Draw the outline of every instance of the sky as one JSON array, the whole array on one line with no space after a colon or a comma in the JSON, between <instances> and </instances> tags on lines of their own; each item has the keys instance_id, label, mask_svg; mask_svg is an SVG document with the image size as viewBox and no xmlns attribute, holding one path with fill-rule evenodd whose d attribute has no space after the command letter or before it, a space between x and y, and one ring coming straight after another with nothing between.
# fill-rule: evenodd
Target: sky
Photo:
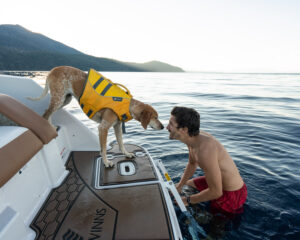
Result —
<instances>
[{"instance_id":1,"label":"sky","mask_svg":"<svg viewBox=\"0 0 300 240\"><path fill-rule=\"evenodd\" d=\"M122 61L141 63L156 60L180 67L187 71L222 72L300 72L300 0L86 0L82 1L74 0L2 0L0 11L0 24L18 24L33 32L39 33L76 49L84 53L98 57L110 58Z\"/></svg>"}]
</instances>

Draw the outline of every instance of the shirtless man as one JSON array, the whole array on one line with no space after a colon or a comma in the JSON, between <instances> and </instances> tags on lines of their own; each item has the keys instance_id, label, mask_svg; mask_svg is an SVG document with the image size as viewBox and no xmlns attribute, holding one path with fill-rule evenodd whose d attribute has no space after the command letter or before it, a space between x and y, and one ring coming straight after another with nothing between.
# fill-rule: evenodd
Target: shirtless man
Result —
<instances>
[{"instance_id":1,"label":"shirtless man","mask_svg":"<svg viewBox=\"0 0 300 240\"><path fill-rule=\"evenodd\" d=\"M208 201L211 201L210 206L215 210L222 210L231 213L239 213L243 211L243 205L247 197L247 188L234 162L222 144L215 138L211 135L203 131L199 131L200 125L200 116L198 112L191 108L181 107L176 107L172 110L170 119L167 128L170 134L169 138L178 140L186 144L189 150L189 161L179 183L177 185L178 192L181 193L183 185L187 185L197 189L200 192L186 197L181 197L185 205ZM198 166L203 170L205 175L191 179Z\"/></svg>"}]
</instances>

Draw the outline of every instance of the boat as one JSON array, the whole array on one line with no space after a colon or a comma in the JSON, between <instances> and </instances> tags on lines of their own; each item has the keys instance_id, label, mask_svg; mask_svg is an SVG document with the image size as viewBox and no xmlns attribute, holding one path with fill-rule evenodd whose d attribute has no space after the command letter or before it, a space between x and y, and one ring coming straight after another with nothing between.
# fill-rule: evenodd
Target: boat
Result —
<instances>
[{"instance_id":1,"label":"boat","mask_svg":"<svg viewBox=\"0 0 300 240\"><path fill-rule=\"evenodd\" d=\"M172 200L172 191L179 205L184 208L174 185L160 160L154 160L146 149L140 146L132 144L125 144L126 148L135 154L135 158L131 159L126 158L119 150L118 146L114 141L110 145L108 151L108 157L116 166L112 168L105 168L99 155L99 143L98 136L64 108L54 113L51 119L53 126L41 116L49 104L50 96L38 102L31 101L26 98L39 95L42 91L42 87L30 78L5 75L0 75L0 240L62 239L131 239L171 239L178 240L183 239Z\"/></svg>"}]
</instances>

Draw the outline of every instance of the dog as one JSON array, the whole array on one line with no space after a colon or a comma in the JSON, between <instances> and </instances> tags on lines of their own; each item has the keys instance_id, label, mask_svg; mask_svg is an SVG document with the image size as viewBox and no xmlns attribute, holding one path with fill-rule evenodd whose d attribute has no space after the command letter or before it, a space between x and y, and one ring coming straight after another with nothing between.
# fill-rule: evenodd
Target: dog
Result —
<instances>
[{"instance_id":1,"label":"dog","mask_svg":"<svg viewBox=\"0 0 300 240\"><path fill-rule=\"evenodd\" d=\"M40 97L36 98L28 97L29 100L37 101L45 97L50 89L50 105L43 115L43 117L49 121L51 114L68 104L74 95L78 102L83 93L88 75L87 73L76 68L68 66L60 66L52 69L49 73L46 79L45 87ZM105 167L113 167L114 163L107 159L106 148L108 131L113 125L116 138L121 152L128 158L133 158L135 154L127 152L123 144L122 131L122 122L111 108L103 108L96 112L91 119L99 123L98 129L99 133L100 150L100 154L103 160ZM156 130L160 130L164 128L163 124L158 119L158 113L152 106L143 103L131 97L129 105L129 111L132 118L140 122L143 128L146 129L148 125Z\"/></svg>"}]
</instances>

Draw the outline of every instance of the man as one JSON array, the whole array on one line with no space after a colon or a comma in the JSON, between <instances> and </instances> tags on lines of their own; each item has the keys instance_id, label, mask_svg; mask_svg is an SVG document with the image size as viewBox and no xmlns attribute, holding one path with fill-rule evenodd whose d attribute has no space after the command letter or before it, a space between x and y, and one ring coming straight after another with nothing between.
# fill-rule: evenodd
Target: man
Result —
<instances>
[{"instance_id":1,"label":"man","mask_svg":"<svg viewBox=\"0 0 300 240\"><path fill-rule=\"evenodd\" d=\"M176 139L186 144L189 151L189 161L179 183L177 185L178 192L181 193L183 185L187 185L197 189L201 192L185 197L181 197L185 205L208 201L211 201L210 206L215 210L222 210L229 213L241 213L243 210L243 205L247 197L247 189L234 162L222 144L215 138L211 135L203 131L199 131L200 125L200 116L197 111L191 108L181 107L176 107L172 110L170 119L167 128L170 134L170 139ZM205 175L191 179L198 166L203 170Z\"/></svg>"}]
</instances>

